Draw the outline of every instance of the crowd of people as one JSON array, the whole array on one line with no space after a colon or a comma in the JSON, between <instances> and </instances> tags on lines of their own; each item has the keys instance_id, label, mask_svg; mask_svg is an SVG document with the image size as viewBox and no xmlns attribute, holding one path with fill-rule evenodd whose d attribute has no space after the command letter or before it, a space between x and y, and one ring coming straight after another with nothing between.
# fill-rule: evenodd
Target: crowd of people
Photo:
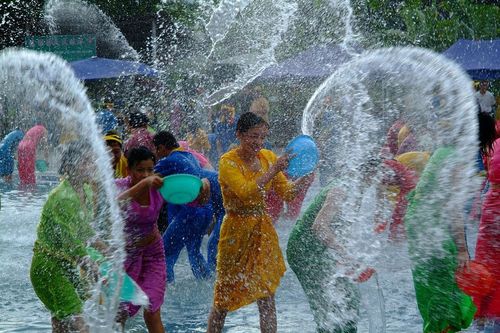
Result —
<instances>
[{"instance_id":1,"label":"crowd of people","mask_svg":"<svg viewBox=\"0 0 500 333\"><path fill-rule=\"evenodd\" d=\"M182 249L186 248L193 275L199 279L215 279L213 305L208 316L207 333L222 332L227 313L257 302L262 332L277 332L275 294L286 269L285 260L279 245L275 224L283 212L283 202L289 203L287 218L297 220L289 237L286 252L288 263L300 282L307 297L319 332L345 333L356 332L359 319L360 294L356 284L365 282L373 276L375 269L357 262L347 251L342 230L348 222L341 213L341 204L350 190L348 184L331 178L299 218L303 199L315 176L311 173L295 180L287 176L286 171L292 155L286 152L279 157L269 149L269 103L261 97L250 104L249 111L238 115L234 107L226 105L221 106L215 141L199 132L185 141L179 140L172 132L151 130L147 114L135 111L127 116L125 131L106 109L96 117L110 156L110 163L119 195L116 199L126 216L124 229L126 258L123 270L142 288L150 303L142 310L148 332L165 332L161 314L167 283L175 282L174 267ZM391 219L373 227L373 234L388 232L390 241L408 243L417 302L425 333L452 333L467 328L475 318L477 327L487 333L500 331L500 219L500 142L498 130L490 111L496 106L487 100L482 84L478 99L479 146L478 153L478 173L484 177L483 188L472 205L471 216L479 221L479 232L474 259L469 257L463 224L443 231L441 248L447 253L429 257L416 241L424 228L433 229L444 216L439 212L449 198L444 197L437 201L429 196L440 190L436 175L457 153L453 144L431 151L424 151L410 125L398 120L389 130L385 146L379 155L372 158L358 168L364 188L371 187L377 172L383 171L380 191L394 203ZM89 245L107 255L111 251L108 244L97 236L91 226L94 217L96 189L88 171L91 147L82 141L65 144L58 173L63 177L60 184L51 191L42 211L30 274L34 290L51 314L53 332L85 332L89 329L82 314L84 304L99 274L87 253ZM47 155L47 131L42 124L37 124L24 134L18 129L9 134L0 145L7 156L13 156L17 148L20 183L35 184L36 156ZM193 175L203 180L199 196L190 204L178 205L165 202L159 191L164 177L180 173ZM456 271L470 271L471 261L482 266L493 282L487 292L475 292L474 288L465 290L456 279ZM141 306L123 301L115 320L124 326L127 319L138 313ZM11 181L14 165L12 159L2 159L0 170L5 180ZM201 245L206 234L209 238L206 254L202 254Z\"/></svg>"}]
</instances>

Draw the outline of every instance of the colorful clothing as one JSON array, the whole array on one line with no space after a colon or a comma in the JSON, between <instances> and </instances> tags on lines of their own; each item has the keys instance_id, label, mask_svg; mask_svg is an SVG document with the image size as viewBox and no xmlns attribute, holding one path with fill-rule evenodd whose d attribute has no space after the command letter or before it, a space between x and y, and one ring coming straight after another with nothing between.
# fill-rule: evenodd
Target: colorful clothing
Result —
<instances>
[{"instance_id":1,"label":"colorful clothing","mask_svg":"<svg viewBox=\"0 0 500 333\"><path fill-rule=\"evenodd\" d=\"M392 155L396 155L397 152L399 147L398 139L398 135L400 131L405 125L403 121L399 120L397 120L390 128L388 132L387 131L386 142L387 146L389 150Z\"/></svg>"},{"instance_id":2,"label":"colorful clothing","mask_svg":"<svg viewBox=\"0 0 500 333\"><path fill-rule=\"evenodd\" d=\"M447 224L443 209L450 199L449 195L441 195L450 191L449 184L441 175L440 171L447 167L447 163L454 158L455 150L450 147L444 147L436 150L429 160L414 191L408 197L409 202L405 219L405 223L410 255L413 265L413 277L418 307L424 323L423 332L427 333L444 332L447 328L449 332L457 332L468 327L471 323L476 309L470 297L459 289L455 280L455 273L457 269L457 247ZM440 238L439 242L436 237Z\"/></svg>"},{"instance_id":3,"label":"colorful clothing","mask_svg":"<svg viewBox=\"0 0 500 333\"><path fill-rule=\"evenodd\" d=\"M405 237L404 230L403 219L405 215L408 203L406 196L415 188L417 181L417 177L414 171L411 170L401 163L395 160L385 160L384 163L393 173L384 176L383 183L390 186L397 186L399 189L396 199L395 207L394 207L389 228L390 232L389 237L392 240L400 240Z\"/></svg>"},{"instance_id":4,"label":"colorful clothing","mask_svg":"<svg viewBox=\"0 0 500 333\"><path fill-rule=\"evenodd\" d=\"M317 326L317 332L326 333L355 333L357 329L357 321L360 296L357 286L345 277L334 278L336 268L335 259L326 246L322 244L312 229L313 224L325 201L327 194L332 187L330 185L319 193L295 225L289 237L287 248L287 259L290 267L296 275L306 295ZM338 227L343 227L340 223Z\"/></svg>"},{"instance_id":5,"label":"colorful clothing","mask_svg":"<svg viewBox=\"0 0 500 333\"><path fill-rule=\"evenodd\" d=\"M127 159L124 155L123 152L120 158L120 159L116 165L114 171L114 178L124 178L128 176L128 163Z\"/></svg>"},{"instance_id":6,"label":"colorful clothing","mask_svg":"<svg viewBox=\"0 0 500 333\"><path fill-rule=\"evenodd\" d=\"M494 142L493 148L493 152L489 161L488 176L490 183L490 187L483 202L480 222L475 254L475 260L487 268L496 283L489 294L482 297L474 296L474 301L478 309L476 317L483 318L500 318L500 138Z\"/></svg>"},{"instance_id":7,"label":"colorful clothing","mask_svg":"<svg viewBox=\"0 0 500 333\"><path fill-rule=\"evenodd\" d=\"M150 133L147 128L137 128L132 131L132 135L125 143L124 148L124 152L127 157L127 155L129 150L143 146L153 152L155 151L155 147L153 141L153 134Z\"/></svg>"},{"instance_id":8,"label":"colorful clothing","mask_svg":"<svg viewBox=\"0 0 500 333\"><path fill-rule=\"evenodd\" d=\"M179 144L183 150L193 154L198 161L201 167L204 168L208 166L210 164L208 158L207 158L202 154L195 150L190 148L188 142L186 141L178 141Z\"/></svg>"},{"instance_id":9,"label":"colorful clothing","mask_svg":"<svg viewBox=\"0 0 500 333\"><path fill-rule=\"evenodd\" d=\"M226 213L221 230L217 262L217 274L214 293L214 303L217 308L232 311L260 299L273 296L286 269L283 257L279 247L278 238L270 217L266 212L265 198L268 191L272 188L288 201L294 198L295 192L293 184L288 182L284 174L280 172L262 189L258 187L256 180L269 170L272 164L276 163L277 157L272 151L261 149L257 155L262 167L256 172L249 169L239 156L236 148L222 155L219 166L219 176Z\"/></svg>"},{"instance_id":10,"label":"colorful clothing","mask_svg":"<svg viewBox=\"0 0 500 333\"><path fill-rule=\"evenodd\" d=\"M40 222L37 229L37 239L34 245L30 274L31 281L36 294L55 318L62 319L82 312L83 302L89 297L90 285L86 278L81 276L78 267L78 261L86 255L86 243L95 234L90 223L93 216L92 206L93 202L91 187L85 186L86 200L86 205L82 205L79 197L68 181L64 180L59 186L52 190L43 208Z\"/></svg>"},{"instance_id":11,"label":"colorful clothing","mask_svg":"<svg viewBox=\"0 0 500 333\"><path fill-rule=\"evenodd\" d=\"M166 274L165 257L162 239L156 223L161 209L164 203L162 196L156 189L151 188L149 191L149 206L142 206L138 202L131 200L127 205L127 216L125 224L126 246L126 250L127 256L124 265L126 273L138 284L148 297L150 302L148 310L153 313L159 310L163 304L166 287ZM131 177L115 180L120 193L128 190L131 186ZM124 306L130 316L134 316L141 307L127 302Z\"/></svg>"},{"instance_id":12,"label":"colorful clothing","mask_svg":"<svg viewBox=\"0 0 500 333\"><path fill-rule=\"evenodd\" d=\"M303 201L312 182L313 181L300 189L294 199L286 203L286 209L285 218L292 220L297 219L300 213L302 206ZM282 213L285 206L285 203L277 193L271 190L267 195L266 204L267 213L269 214L273 222L276 223L280 217ZM290 178L287 174L287 179L291 179Z\"/></svg>"},{"instance_id":13,"label":"colorful clothing","mask_svg":"<svg viewBox=\"0 0 500 333\"><path fill-rule=\"evenodd\" d=\"M217 122L215 129L216 136L218 145L220 146L221 152L222 154L226 152L230 149L231 145L237 141L236 134L236 127L237 119L230 121L221 121Z\"/></svg>"},{"instance_id":14,"label":"colorful clothing","mask_svg":"<svg viewBox=\"0 0 500 333\"><path fill-rule=\"evenodd\" d=\"M35 171L36 149L41 139L45 136L47 132L44 126L40 125L36 125L26 132L24 137L19 144L18 149L18 165L19 177L22 184L36 184Z\"/></svg>"},{"instance_id":15,"label":"colorful clothing","mask_svg":"<svg viewBox=\"0 0 500 333\"><path fill-rule=\"evenodd\" d=\"M96 122L98 126L101 130L102 134L104 134L112 130L116 130L118 126L118 120L114 113L108 109L101 109L96 115Z\"/></svg>"},{"instance_id":16,"label":"colorful clothing","mask_svg":"<svg viewBox=\"0 0 500 333\"><path fill-rule=\"evenodd\" d=\"M174 272L174 267L181 251L185 246L187 251L188 257L194 277L198 279L205 279L211 276L211 271L206 260L201 253L200 249L204 235L206 234L213 217L213 211L211 205L198 206L178 205L168 204L168 226L163 238L165 253L167 272L167 280L170 284L175 281Z\"/></svg>"},{"instance_id":17,"label":"colorful clothing","mask_svg":"<svg viewBox=\"0 0 500 333\"><path fill-rule=\"evenodd\" d=\"M5 136L4 138L0 143L0 176L7 176L12 174L14 170L14 155L18 145L22 139L24 135L20 130L14 130Z\"/></svg>"},{"instance_id":18,"label":"colorful clothing","mask_svg":"<svg viewBox=\"0 0 500 333\"><path fill-rule=\"evenodd\" d=\"M181 173L191 174L200 178L207 178L210 184L210 201L209 205L213 212L215 219L215 227L211 234L208 242L207 253L208 265L211 271L215 271L217 251L220 230L225 213L222 200L222 195L217 172L206 170L201 167L194 155L181 149L176 149L167 156L159 160L155 168L155 172L165 176ZM200 207L199 216L196 223L199 227L191 229L189 223L186 223L184 229L177 226L168 227L163 239L168 241L172 250L171 254L175 256L177 245L172 244L173 240L179 238L172 233L182 230L182 234L186 235L190 235L190 241L200 238L199 231L204 235L208 227L212 221L212 217L206 214L205 208ZM189 211L197 208L194 205L180 211L193 215ZM186 221L186 217L176 216L175 221L179 222ZM193 271L204 271L203 267L192 267ZM204 221L206 228L202 228L203 221L198 220L204 216L208 216ZM199 258L198 253L192 253L192 256ZM175 264L175 260L169 260L167 261ZM201 263L200 259L192 262ZM171 250L166 246L166 252ZM194 247L189 248L194 251ZM173 217L174 215L168 214ZM199 246L197 251L199 252Z\"/></svg>"}]
</instances>

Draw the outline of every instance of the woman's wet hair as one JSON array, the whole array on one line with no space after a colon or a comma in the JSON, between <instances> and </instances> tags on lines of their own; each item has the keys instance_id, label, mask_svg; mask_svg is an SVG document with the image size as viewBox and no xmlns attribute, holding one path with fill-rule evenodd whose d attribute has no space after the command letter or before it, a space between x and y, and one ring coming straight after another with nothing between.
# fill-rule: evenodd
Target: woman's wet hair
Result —
<instances>
[{"instance_id":1,"label":"woman's wet hair","mask_svg":"<svg viewBox=\"0 0 500 333\"><path fill-rule=\"evenodd\" d=\"M61 163L58 171L60 175L73 175L75 170L78 165L89 160L92 150L92 148L89 143L84 142L80 141L73 141L68 144L65 148L62 153L61 159Z\"/></svg>"},{"instance_id":2,"label":"woman's wet hair","mask_svg":"<svg viewBox=\"0 0 500 333\"><path fill-rule=\"evenodd\" d=\"M264 124L267 126L269 126L267 122L261 117L251 112L246 112L241 115L237 123L236 130L237 132L241 133L245 133L252 128Z\"/></svg>"},{"instance_id":3,"label":"woman's wet hair","mask_svg":"<svg viewBox=\"0 0 500 333\"><path fill-rule=\"evenodd\" d=\"M156 158L154 154L147 148L143 146L139 147L130 149L127 154L128 167L131 169L133 168L141 162L143 161L152 160L154 164L155 162L156 164Z\"/></svg>"},{"instance_id":4,"label":"woman's wet hair","mask_svg":"<svg viewBox=\"0 0 500 333\"><path fill-rule=\"evenodd\" d=\"M159 131L153 138L153 144L157 147L160 145L164 145L166 149L172 149L179 148L179 144L177 140L173 134L169 132L165 131Z\"/></svg>"},{"instance_id":5,"label":"woman's wet hair","mask_svg":"<svg viewBox=\"0 0 500 333\"><path fill-rule=\"evenodd\" d=\"M478 137L480 149L482 153L486 154L493 149L493 144L497 137L496 127L496 123L493 117L486 113L481 111L477 113L478 125Z\"/></svg>"}]
</instances>

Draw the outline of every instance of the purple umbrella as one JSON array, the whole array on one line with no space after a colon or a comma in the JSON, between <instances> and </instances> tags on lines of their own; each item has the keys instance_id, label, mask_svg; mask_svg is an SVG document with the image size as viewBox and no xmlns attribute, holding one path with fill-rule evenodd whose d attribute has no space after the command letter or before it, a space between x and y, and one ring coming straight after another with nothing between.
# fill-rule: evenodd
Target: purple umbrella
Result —
<instances>
[{"instance_id":1,"label":"purple umbrella","mask_svg":"<svg viewBox=\"0 0 500 333\"><path fill-rule=\"evenodd\" d=\"M124 76L138 75L147 76L156 76L157 72L156 70L143 63L125 60L112 59L93 57L92 58L70 62L70 65L74 71L77 78L81 80L88 80L112 78L116 78Z\"/></svg>"}]
</instances>

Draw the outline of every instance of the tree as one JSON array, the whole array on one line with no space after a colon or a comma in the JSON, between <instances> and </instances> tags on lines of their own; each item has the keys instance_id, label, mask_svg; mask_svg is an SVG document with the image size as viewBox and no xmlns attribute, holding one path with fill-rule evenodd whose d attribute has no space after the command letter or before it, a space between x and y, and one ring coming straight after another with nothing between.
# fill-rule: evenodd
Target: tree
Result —
<instances>
[{"instance_id":1,"label":"tree","mask_svg":"<svg viewBox=\"0 0 500 333\"><path fill-rule=\"evenodd\" d=\"M439 52L446 49L459 39L481 39L498 38L500 34L500 6L471 0L370 0L366 1L354 0L358 21L362 23L360 27L364 34L373 42L379 42L386 46L403 45L411 45L429 48Z\"/></svg>"},{"instance_id":2,"label":"tree","mask_svg":"<svg viewBox=\"0 0 500 333\"><path fill-rule=\"evenodd\" d=\"M43 10L44 0L9 0L0 2L0 16L2 20L0 24L0 49L15 46L22 46L24 42L24 38L29 35L34 35L38 34L44 30L43 17Z\"/></svg>"}]
</instances>

